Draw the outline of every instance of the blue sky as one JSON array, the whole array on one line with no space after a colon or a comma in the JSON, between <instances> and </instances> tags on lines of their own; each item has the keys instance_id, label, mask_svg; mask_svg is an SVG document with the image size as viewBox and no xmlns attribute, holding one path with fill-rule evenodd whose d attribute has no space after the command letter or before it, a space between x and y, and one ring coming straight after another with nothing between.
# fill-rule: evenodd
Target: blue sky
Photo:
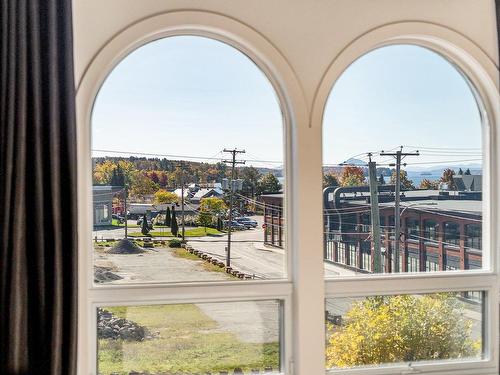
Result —
<instances>
[{"instance_id":1,"label":"blue sky","mask_svg":"<svg viewBox=\"0 0 500 375\"><path fill-rule=\"evenodd\" d=\"M259 163L264 166L278 166L283 159L283 136L281 111L273 88L262 72L244 55L228 45L206 38L185 36L168 38L147 44L127 56L109 75L96 98L92 121L93 149L118 150L125 153L139 152L202 157L220 157L223 147L247 149L246 158L277 161L277 163ZM412 46L392 46L379 49L364 56L351 65L337 82L328 101L325 114L323 151L325 163L339 163L357 154L405 145L456 149L481 147L480 118L474 99L465 81L449 63L439 56L425 49ZM454 150L438 151L431 150L418 158L420 163L478 158L476 150Z\"/></svg>"}]
</instances>

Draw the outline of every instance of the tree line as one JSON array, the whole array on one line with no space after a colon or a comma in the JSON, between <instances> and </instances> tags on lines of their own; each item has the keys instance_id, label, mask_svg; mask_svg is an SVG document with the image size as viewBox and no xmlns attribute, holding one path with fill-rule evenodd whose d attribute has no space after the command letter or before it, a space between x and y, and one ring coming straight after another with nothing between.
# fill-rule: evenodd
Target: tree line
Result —
<instances>
[{"instance_id":1,"label":"tree line","mask_svg":"<svg viewBox=\"0 0 500 375\"><path fill-rule=\"evenodd\" d=\"M326 172L323 176L323 188L332 186L337 187L361 186L369 184L365 176L365 172L363 168L356 166L347 166L342 168L341 172ZM453 169L447 168L444 169L441 177L436 180L423 179L420 183L418 187L420 189L435 190L439 189L440 184L446 184L449 191L450 190L456 190L457 188L454 178L457 174ZM400 172L400 177L401 187L406 190L414 190L417 188L411 179L409 179L406 171L402 170ZM396 171L392 170L389 181L389 184L395 184L396 180ZM381 173L378 178L378 184L382 185L386 184L385 175ZM471 175L470 169L466 169L465 173L460 167L457 175Z\"/></svg>"},{"instance_id":2,"label":"tree line","mask_svg":"<svg viewBox=\"0 0 500 375\"><path fill-rule=\"evenodd\" d=\"M119 157L95 157L93 161L93 185L127 186L129 196L140 198L157 194L159 200L173 201L173 197L164 195L170 190L180 187L181 176L186 184L194 183L201 184L221 182L223 178L230 178L230 168L222 162L212 163L185 161L179 161L155 158ZM243 179L243 194L252 198L264 193L279 192L282 186L276 176L281 174L281 170L276 169L248 167L236 167L237 178Z\"/></svg>"}]
</instances>

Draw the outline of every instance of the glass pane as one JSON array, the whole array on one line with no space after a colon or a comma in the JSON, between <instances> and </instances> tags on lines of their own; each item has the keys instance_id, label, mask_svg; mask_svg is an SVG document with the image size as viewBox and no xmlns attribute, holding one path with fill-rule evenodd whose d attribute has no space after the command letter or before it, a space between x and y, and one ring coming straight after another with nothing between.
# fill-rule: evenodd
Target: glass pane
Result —
<instances>
[{"instance_id":1,"label":"glass pane","mask_svg":"<svg viewBox=\"0 0 500 375\"><path fill-rule=\"evenodd\" d=\"M265 301L136 306L101 307L97 312L98 362L98 373L104 375L127 375L134 373L187 375L188 374L272 374L280 372L280 336L281 302L275 300Z\"/></svg>"},{"instance_id":2,"label":"glass pane","mask_svg":"<svg viewBox=\"0 0 500 375\"><path fill-rule=\"evenodd\" d=\"M483 359L483 308L485 301L485 293L478 291L457 293L445 293L364 297L352 298L330 298L326 300L326 331L327 335L326 350L326 362L328 368L348 368L362 366L375 366L405 362L431 361L461 359Z\"/></svg>"},{"instance_id":3,"label":"glass pane","mask_svg":"<svg viewBox=\"0 0 500 375\"><path fill-rule=\"evenodd\" d=\"M323 199L325 276L362 275L377 273L422 272L481 269L483 264L482 233L482 146L481 133L482 121L476 100L464 75L440 55L422 47L401 45L380 48L365 55L353 63L336 82L326 105L323 127Z\"/></svg>"},{"instance_id":4,"label":"glass pane","mask_svg":"<svg viewBox=\"0 0 500 375\"><path fill-rule=\"evenodd\" d=\"M121 61L106 79L96 99L92 115L93 231L95 283L168 282L279 279L286 277L285 261L284 162L283 119L275 91L266 76L246 55L223 43L206 38L190 36L181 36L162 39L140 47Z\"/></svg>"}]
</instances>

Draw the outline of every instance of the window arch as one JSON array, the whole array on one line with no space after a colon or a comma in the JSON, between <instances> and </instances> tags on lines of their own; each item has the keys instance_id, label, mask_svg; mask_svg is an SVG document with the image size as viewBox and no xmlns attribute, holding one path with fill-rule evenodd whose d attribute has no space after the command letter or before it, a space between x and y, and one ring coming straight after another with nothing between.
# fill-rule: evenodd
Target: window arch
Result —
<instances>
[{"instance_id":1,"label":"window arch","mask_svg":"<svg viewBox=\"0 0 500 375\"><path fill-rule=\"evenodd\" d=\"M444 225L432 226L437 238L451 239L451 245L460 247L462 237L460 233L463 225L455 224L453 235L444 227L454 219L462 219L461 224L470 219L476 222L481 222L481 217L476 217L468 210L459 213L450 207L445 208L440 200L444 199L446 192L440 193L441 197L436 197L436 202L431 197L427 202L425 197L418 198L413 204L412 197L411 177L404 174L401 178L402 185L401 206L398 217L406 218L405 223L399 225L411 224L411 228L405 228L418 246L412 245L400 235L394 235L394 229L388 229L393 232L390 240L385 236L381 236L383 242L379 243L381 268L380 273L385 273L378 279L372 276L368 282L365 269L356 270L358 279L350 278L345 278L346 273L341 270L346 268L344 265L330 262L325 267L327 280L326 291L328 312L334 311L338 314L343 309L339 306L350 306L355 309L364 304L368 303L373 296L379 296L384 299L384 303L388 303L401 297L410 298L416 295L418 290L427 297L434 298L433 293L440 291L447 292L453 291L457 292L454 298L465 298L471 306L476 305L479 289L485 291L486 295L496 297L496 282L489 284L486 274L490 266L489 262L498 259L490 247L490 258L485 261L486 267L482 269L486 271L482 279L484 283L482 287L471 291L465 282L460 288L455 281L459 279L450 274L450 278L440 278L441 288L425 289L427 281L431 282L432 276L425 276L424 272L434 272L440 270L454 270L477 269L477 267L468 267L465 260L469 255L465 249L449 251L445 249L450 244L445 244L438 248L427 240L431 233L424 232L424 223L438 222ZM389 50L400 43L417 47L424 47L440 53L454 65L458 60L459 73L464 77L470 71L468 66L464 69L467 73L463 73L461 63L469 58L463 55L455 60L457 54L452 53L444 47L446 43L434 43L426 36L419 35L414 37L401 36L397 30L408 29L418 29L415 24L409 25L396 25L383 27L359 38L346 48L335 60L329 70L325 73L324 79L317 92L315 99L317 105L313 108L311 126L319 125L323 116L328 117L326 99L334 81L335 82L330 99L337 87L342 85L343 76L355 65L360 61L385 49ZM331 131L325 140L325 129L323 129L323 154L327 153L328 142L336 137L336 145L331 148L338 151L343 146L338 144L344 142L353 150L351 161L348 155L337 162L341 165L331 165L336 162L327 159L325 168L334 172L332 167L345 168L357 168L363 165L366 169L364 175L368 179L369 166L367 162L377 158L373 151L377 146L367 149L366 154L371 151L370 159L366 158L363 163L355 159L361 156L353 145L364 140L367 145L377 138L376 132L377 128L368 128L358 113L348 110L355 107L358 112L362 112L370 109L367 98L359 97L355 99L351 98L338 101L332 107L338 111L345 110L356 119L358 126L358 132L351 131L349 139L341 138L346 135L342 132ZM342 177L348 178L342 175L342 171L338 171L341 187L338 191L338 198L325 189L325 193L331 194L332 205L325 207L324 215L329 215L328 210L335 210L336 214L349 215L349 204L360 216L364 210L370 214L372 203L371 188L367 180L364 188L356 189L351 186L364 185L361 176L358 184L347 183L343 188ZM493 135L490 126L495 126L496 111L487 109L491 100L497 96L491 90L486 96L485 102L479 93L489 91L488 87L492 88L491 83L488 79L482 82L480 80L474 81L477 77L477 72L470 77L465 78L466 85L473 92L471 104L476 108L476 124L482 125L481 131L478 126L475 134L481 134L486 140ZM342 351L339 339L342 335L342 327L334 330L335 334L327 345L327 367L333 367L333 374L338 367L346 367L355 371L357 365L369 365L377 367L383 365L384 361L362 362L348 364L334 360ZM489 227L488 217L497 198L486 185L490 183L490 156L491 150L485 145L484 173L485 189L483 196L487 203L483 207L484 223L485 227ZM394 206L394 189L381 184L385 183L379 181L372 185L378 186L379 210L383 212L382 217L390 212L388 202L392 201ZM416 287L411 293L407 288L399 288L393 284L389 284L387 272L392 274L399 267L402 272L414 273L412 276L401 275L397 278L398 282L405 280L413 282ZM340 243L353 240L352 235L359 236L354 233L343 233L339 232L325 235L325 245L327 249L329 239ZM396 260L394 254L398 248L394 246L396 242L402 243L400 248L401 256ZM375 235L373 230L366 240L372 243L371 258L375 258L373 251L373 242L371 238ZM491 324L496 327L496 322L488 319L485 314L483 324ZM426 189L442 189L446 186L435 184L437 186L425 186ZM372 260L372 273L377 273L376 261ZM390 154L390 148L385 145L379 149L384 149L386 154ZM495 302L489 308L495 310L494 316L496 317L497 302ZM410 367L417 367L418 359L414 358ZM421 204L430 206L418 210L417 201ZM489 304L483 295L478 299L484 303ZM478 141L479 147L483 147L487 142ZM450 176L450 186L460 181L454 181ZM359 77L359 87L363 86L363 79ZM361 92L359 96L370 96L365 92ZM377 123L377 118L372 115L372 121ZM475 358L482 360L484 353ZM330 349L329 344L337 347L337 349ZM391 220L389 215L389 225L395 225ZM433 155L437 155L437 149L433 149ZM378 95L387 95L382 90ZM465 197L465 192L462 196L466 200L472 196ZM336 120L338 125L340 116L337 116ZM458 191L467 189L453 188ZM393 218L396 217L392 206ZM343 353L347 359L349 353ZM331 274L332 269L338 274ZM496 270L495 263L491 267ZM327 322L333 323L327 317ZM328 201L325 195L324 202ZM474 260L477 266L477 257ZM356 291L350 293L346 290ZM392 155L384 155L388 158ZM350 316L356 313L352 311ZM389 180L390 175L385 178ZM376 104L378 100L373 100Z\"/></svg>"},{"instance_id":2,"label":"window arch","mask_svg":"<svg viewBox=\"0 0 500 375\"><path fill-rule=\"evenodd\" d=\"M79 110L79 125L86 124L80 128L80 148L90 150L90 144L86 126L90 120L90 108L99 84L104 78L103 72L118 61L117 56L123 56L136 46L161 37L183 34L208 37L228 43L252 58L266 74L275 89L278 96L285 129L283 138L285 145L284 154L289 155L292 132L288 130L300 123L305 124L301 111L304 106L296 105L303 100L300 88L286 61L268 41L251 29L229 18L204 12L175 12L153 17L127 29L108 44L94 60L86 72L78 90ZM95 328L97 324L95 312L99 306L112 306L118 303L126 305L135 303L157 305L162 303L171 304L202 300L209 304L225 303L233 307L238 305L239 301L249 301L254 304L262 303L276 301L274 309L278 327L277 338L282 348L278 350L277 367L273 367L273 371L282 370L288 372L292 347L290 330L291 288L289 279L260 285L250 280L248 286L238 285L223 287L215 284L211 287L200 285L165 285L137 286L95 287L90 285L93 279L89 269L92 262L87 253L82 253L80 265L83 275L79 284L82 286L80 315L82 319L80 342L80 347L86 347L87 353L95 353ZM88 196L89 174L80 172L80 182L88 181L79 187L80 196ZM88 356L88 362L83 364L84 372L94 371L97 358L92 354ZM88 247L91 243L83 235L80 241L80 248ZM80 223L80 228L89 231L89 219ZM281 230L282 242L289 242L284 239L289 231ZM83 158L79 163L90 168L90 164ZM283 169L291 166L282 162L280 166ZM158 30L153 33L145 32L149 28ZM80 212L88 212L83 203ZM141 290L141 294L135 294L133 290ZM279 217L283 221L284 211ZM250 159L257 159L254 154ZM193 28L193 24L201 25ZM144 39L147 34L151 35Z\"/></svg>"}]
</instances>

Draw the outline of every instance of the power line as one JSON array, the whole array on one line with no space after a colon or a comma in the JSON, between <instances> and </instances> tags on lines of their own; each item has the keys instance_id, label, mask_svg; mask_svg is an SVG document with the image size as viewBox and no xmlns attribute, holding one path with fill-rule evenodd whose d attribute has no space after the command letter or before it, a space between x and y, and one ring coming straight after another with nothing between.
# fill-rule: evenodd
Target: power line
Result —
<instances>
[{"instance_id":1,"label":"power line","mask_svg":"<svg viewBox=\"0 0 500 375\"><path fill-rule=\"evenodd\" d=\"M419 146L403 145L404 147L416 149L421 150L466 150L481 150L481 148L469 148L449 147L435 147Z\"/></svg>"}]
</instances>

